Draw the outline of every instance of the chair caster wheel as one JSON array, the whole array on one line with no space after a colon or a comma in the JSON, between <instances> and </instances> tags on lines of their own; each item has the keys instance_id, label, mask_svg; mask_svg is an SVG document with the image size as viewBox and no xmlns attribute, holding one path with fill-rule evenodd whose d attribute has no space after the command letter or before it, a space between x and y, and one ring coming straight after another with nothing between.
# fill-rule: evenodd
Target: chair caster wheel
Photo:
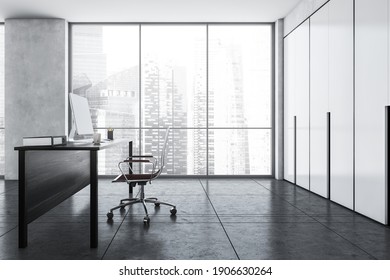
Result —
<instances>
[{"instance_id":1,"label":"chair caster wheel","mask_svg":"<svg viewBox=\"0 0 390 280\"><path fill-rule=\"evenodd\" d=\"M155 207L159 207L160 205L160 203L154 203L155 205Z\"/></svg>"},{"instance_id":2,"label":"chair caster wheel","mask_svg":"<svg viewBox=\"0 0 390 280\"><path fill-rule=\"evenodd\" d=\"M171 215L176 215L177 211L176 208L172 208L170 211Z\"/></svg>"},{"instance_id":3,"label":"chair caster wheel","mask_svg":"<svg viewBox=\"0 0 390 280\"><path fill-rule=\"evenodd\" d=\"M113 215L114 216L112 212L108 212L107 215L107 217L109 220L113 219Z\"/></svg>"},{"instance_id":4,"label":"chair caster wheel","mask_svg":"<svg viewBox=\"0 0 390 280\"><path fill-rule=\"evenodd\" d=\"M146 224L149 224L150 222L150 218L148 217L144 217L143 221L145 225Z\"/></svg>"}]
</instances>

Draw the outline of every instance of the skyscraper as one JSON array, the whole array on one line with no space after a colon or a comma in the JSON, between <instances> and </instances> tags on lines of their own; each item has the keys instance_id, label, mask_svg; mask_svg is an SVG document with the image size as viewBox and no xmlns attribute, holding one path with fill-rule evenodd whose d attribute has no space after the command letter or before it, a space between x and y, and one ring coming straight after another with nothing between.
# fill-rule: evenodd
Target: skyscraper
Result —
<instances>
[{"instance_id":1,"label":"skyscraper","mask_svg":"<svg viewBox=\"0 0 390 280\"><path fill-rule=\"evenodd\" d=\"M103 49L103 27L96 25L87 25L85 26L79 26L73 30L73 92L82 96L87 97L91 111L92 122L95 128L115 128L114 133L114 138L121 138L133 140L138 144L139 110L139 84L138 65L131 66L127 69L119 71L107 77L107 55ZM119 145L110 150L99 153L99 171L103 174L114 174L118 173L117 163L128 155L128 145ZM102 137L106 139L106 129L97 131L103 134Z\"/></svg>"},{"instance_id":2,"label":"skyscraper","mask_svg":"<svg viewBox=\"0 0 390 280\"><path fill-rule=\"evenodd\" d=\"M163 142L164 129L160 130L156 128L165 128L169 126L177 127L187 123L187 110L184 96L184 92L186 84L185 77L185 68L177 67L170 65L161 65L149 58L143 65L143 79L144 91L142 103L144 108L143 117L143 127L150 127L150 129L143 129L143 149L144 153L157 155L161 150ZM170 135L165 173L169 174L187 174L187 130L183 129L173 129Z\"/></svg>"},{"instance_id":3,"label":"skyscraper","mask_svg":"<svg viewBox=\"0 0 390 280\"><path fill-rule=\"evenodd\" d=\"M107 59L106 55L103 51L103 27L99 25L81 25L73 29L72 61L73 69L77 71L73 74L80 74L85 73L93 85L101 81L106 78L106 71Z\"/></svg>"},{"instance_id":4,"label":"skyscraper","mask_svg":"<svg viewBox=\"0 0 390 280\"><path fill-rule=\"evenodd\" d=\"M209 104L209 108L214 108L209 111L209 117L214 116L213 123L209 123L209 127L217 126L231 128L244 128L248 125L245 116L243 85L242 60L242 51L239 44L215 38L209 43L213 46L210 50L210 56L212 61L209 68L211 74L209 96L209 103L211 99L213 101ZM209 174L250 174L250 168L248 140L248 129L243 129L215 130L209 129L209 139L214 139L214 145L209 151Z\"/></svg>"},{"instance_id":5,"label":"skyscraper","mask_svg":"<svg viewBox=\"0 0 390 280\"><path fill-rule=\"evenodd\" d=\"M206 89L206 59L205 55L206 43L205 38L201 37L195 43L194 53L195 59L193 85L193 102L192 100L193 121L192 126L195 128L201 128L194 131L192 137L192 142L193 146L191 158L188 159L192 161L192 174L203 175L207 175L207 132L206 128L207 124L207 105L208 107ZM209 139L209 149L213 147L213 139ZM212 123L212 116L209 115L209 123ZM210 105L213 101L209 99Z\"/></svg>"}]
</instances>

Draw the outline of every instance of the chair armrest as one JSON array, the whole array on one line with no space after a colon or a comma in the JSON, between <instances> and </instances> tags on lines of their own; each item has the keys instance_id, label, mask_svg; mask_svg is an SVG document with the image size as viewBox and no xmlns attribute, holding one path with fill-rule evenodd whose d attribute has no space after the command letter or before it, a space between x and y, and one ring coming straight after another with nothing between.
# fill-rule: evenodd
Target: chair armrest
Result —
<instances>
[{"instance_id":1,"label":"chair armrest","mask_svg":"<svg viewBox=\"0 0 390 280\"><path fill-rule=\"evenodd\" d=\"M118 167L127 183L131 183L130 182L122 168L121 165L126 164L130 170L132 172L133 172L132 168L130 164L131 163L144 163L148 164L148 163L153 165L151 175L149 182L151 182L156 166L156 158L152 157L150 158L152 159L143 159L145 160L139 159L135 160L127 159L118 163Z\"/></svg>"},{"instance_id":2,"label":"chair armrest","mask_svg":"<svg viewBox=\"0 0 390 280\"><path fill-rule=\"evenodd\" d=\"M127 157L129 158L152 158L155 156L151 155L133 155L131 156Z\"/></svg>"},{"instance_id":3,"label":"chair armrest","mask_svg":"<svg viewBox=\"0 0 390 280\"><path fill-rule=\"evenodd\" d=\"M148 163L152 161L148 160L125 160L122 162L127 163Z\"/></svg>"},{"instance_id":4,"label":"chair armrest","mask_svg":"<svg viewBox=\"0 0 390 280\"><path fill-rule=\"evenodd\" d=\"M142 163L147 163L150 162L151 164L153 160L154 164L155 165L156 165L158 160L157 158L151 155L138 155L134 156L130 156L128 157L123 161L121 161L120 164L125 163L137 163L135 162ZM134 158L136 159L133 159Z\"/></svg>"}]
</instances>

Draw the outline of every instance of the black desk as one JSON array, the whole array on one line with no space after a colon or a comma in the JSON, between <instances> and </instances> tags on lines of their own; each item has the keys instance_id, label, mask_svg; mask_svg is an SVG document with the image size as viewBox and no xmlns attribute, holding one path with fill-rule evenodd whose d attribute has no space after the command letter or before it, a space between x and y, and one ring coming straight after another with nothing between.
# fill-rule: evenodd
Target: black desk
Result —
<instances>
[{"instance_id":1,"label":"black desk","mask_svg":"<svg viewBox=\"0 0 390 280\"><path fill-rule=\"evenodd\" d=\"M19 248L27 247L28 233L28 224L30 223L62 202L85 187L90 185L90 248L97 248L98 242L98 151L109 148L113 146L124 142L124 140L116 140L109 142L96 145L90 143L69 143L64 146L56 146L52 147L44 146L23 146L13 148L19 152ZM132 142L129 142L129 153L131 156L132 150Z\"/></svg>"}]
</instances>

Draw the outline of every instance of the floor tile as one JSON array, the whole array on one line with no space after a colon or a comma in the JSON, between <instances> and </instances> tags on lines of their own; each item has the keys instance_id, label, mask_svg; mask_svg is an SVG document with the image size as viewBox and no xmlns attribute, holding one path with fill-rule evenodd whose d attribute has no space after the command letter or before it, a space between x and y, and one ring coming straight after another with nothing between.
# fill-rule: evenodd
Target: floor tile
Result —
<instances>
[{"instance_id":1,"label":"floor tile","mask_svg":"<svg viewBox=\"0 0 390 280\"><path fill-rule=\"evenodd\" d=\"M303 215L304 213L289 203L278 198L270 196L255 196L257 195L243 197L235 196L231 196L222 195L218 196L210 196L211 203L212 203L218 215L227 214L241 215L248 214L262 214L295 215Z\"/></svg>"},{"instance_id":2,"label":"floor tile","mask_svg":"<svg viewBox=\"0 0 390 280\"><path fill-rule=\"evenodd\" d=\"M18 196L16 195L11 195L7 193L3 193L5 194L0 195L0 222L2 221L2 217L13 215L11 216L17 216L18 212Z\"/></svg>"},{"instance_id":3,"label":"floor tile","mask_svg":"<svg viewBox=\"0 0 390 280\"><path fill-rule=\"evenodd\" d=\"M142 224L124 223L103 259L163 259L192 260L224 259L225 260L237 258L229 242L223 229L219 223L180 223L170 222L168 223L151 223L148 227Z\"/></svg>"},{"instance_id":4,"label":"floor tile","mask_svg":"<svg viewBox=\"0 0 390 280\"><path fill-rule=\"evenodd\" d=\"M287 196L304 197L309 196L310 192L300 187L294 185L286 181L282 180L272 180L258 179L254 179L254 181L274 194L284 197Z\"/></svg>"},{"instance_id":5,"label":"floor tile","mask_svg":"<svg viewBox=\"0 0 390 280\"><path fill-rule=\"evenodd\" d=\"M145 193L148 197L153 194L156 195L177 195L181 196L186 195L203 195L205 194L199 179L177 179L163 178L153 181L150 185L149 183L145 185ZM119 183L112 183L110 179L103 179L99 181L99 194L107 196L113 195L117 196L117 195L126 197L129 189L127 183L123 182ZM80 194L89 195L89 189L85 188ZM138 185L132 189L135 195L139 189Z\"/></svg>"},{"instance_id":6,"label":"floor tile","mask_svg":"<svg viewBox=\"0 0 390 280\"><path fill-rule=\"evenodd\" d=\"M152 181L152 184L145 187L145 193L149 194L166 195L175 195L184 196L191 195L189 196L198 195L205 195L202 185L198 179L163 179L161 180Z\"/></svg>"},{"instance_id":7,"label":"floor tile","mask_svg":"<svg viewBox=\"0 0 390 280\"><path fill-rule=\"evenodd\" d=\"M271 192L257 183L253 180L249 179L201 179L202 184L204 189L209 196L213 196L228 195L244 197L248 195L272 196Z\"/></svg>"},{"instance_id":8,"label":"floor tile","mask_svg":"<svg viewBox=\"0 0 390 280\"><path fill-rule=\"evenodd\" d=\"M173 216L168 213L166 215L154 214L149 213L149 217L152 223L174 223L178 224L183 223L220 223L220 221L215 214L198 214L184 215L179 213ZM123 223L133 223L137 224L142 223L145 216L144 214L133 214L129 213ZM121 220L117 221L114 216L113 222L121 222Z\"/></svg>"},{"instance_id":9,"label":"floor tile","mask_svg":"<svg viewBox=\"0 0 390 280\"><path fill-rule=\"evenodd\" d=\"M328 200L314 194L310 194L306 197L298 196L300 197L290 196L283 196L283 200L288 202L295 207L305 213L309 215L341 215L352 216L354 213L348 209L347 209Z\"/></svg>"},{"instance_id":10,"label":"floor tile","mask_svg":"<svg viewBox=\"0 0 390 280\"><path fill-rule=\"evenodd\" d=\"M269 223L247 224L225 223L224 226L241 260L242 259L261 259L280 260L284 259L303 260L322 260L341 259L345 260L354 259L372 259L372 257L335 233L320 224L314 223Z\"/></svg>"},{"instance_id":11,"label":"floor tile","mask_svg":"<svg viewBox=\"0 0 390 280\"><path fill-rule=\"evenodd\" d=\"M161 179L154 181L150 184L148 183L145 187L145 193L156 193L163 194L165 193L181 195L191 194L193 195L200 194L204 194L202 187L198 179L183 180L171 179ZM98 191L99 195L106 196L127 196L129 192L129 187L127 183L123 182L116 183L112 183L112 179L107 178L99 179L98 186ZM81 195L90 196L90 190L89 185L78 192L77 195ZM133 188L135 194L139 189L138 185Z\"/></svg>"},{"instance_id":12,"label":"floor tile","mask_svg":"<svg viewBox=\"0 0 390 280\"><path fill-rule=\"evenodd\" d=\"M8 223L0 222L0 237L5 234L9 231L16 227L18 225L15 223Z\"/></svg>"},{"instance_id":13,"label":"floor tile","mask_svg":"<svg viewBox=\"0 0 390 280\"><path fill-rule=\"evenodd\" d=\"M177 211L177 215L200 215L215 214L214 210L209 200L206 195L201 196L199 195L175 196L173 195L154 195L161 201L176 205ZM153 203L147 203L147 207L149 215L170 215L171 206L162 205L155 207ZM130 206L126 206L126 209L129 209L129 214L145 214L142 204L138 203ZM118 205L119 201L113 201L112 206ZM119 209L113 214L118 213Z\"/></svg>"},{"instance_id":14,"label":"floor tile","mask_svg":"<svg viewBox=\"0 0 390 280\"><path fill-rule=\"evenodd\" d=\"M267 215L251 214L242 215L224 214L217 215L222 222L223 223L245 223L243 224L252 223L317 223L317 221L311 217L307 215L302 214L302 215L297 214L295 215L283 215L271 214Z\"/></svg>"},{"instance_id":15,"label":"floor tile","mask_svg":"<svg viewBox=\"0 0 390 280\"><path fill-rule=\"evenodd\" d=\"M4 193L5 191L5 180L0 180L0 195Z\"/></svg>"},{"instance_id":16,"label":"floor tile","mask_svg":"<svg viewBox=\"0 0 390 280\"><path fill-rule=\"evenodd\" d=\"M10 193L17 194L18 192L18 181L14 180L8 180L0 179L0 195L6 193Z\"/></svg>"},{"instance_id":17,"label":"floor tile","mask_svg":"<svg viewBox=\"0 0 390 280\"><path fill-rule=\"evenodd\" d=\"M99 223L99 246L95 249L90 249L89 234L89 223L32 223L29 225L28 248L18 248L18 228L13 230L0 238L0 259L17 259L58 260L75 259L73 260L94 259L100 259L114 235L118 227L114 225L110 225L105 223Z\"/></svg>"},{"instance_id":18,"label":"floor tile","mask_svg":"<svg viewBox=\"0 0 390 280\"><path fill-rule=\"evenodd\" d=\"M368 222L363 223L359 222L358 223L352 222L337 223L333 222L326 222L325 225L342 236L347 239L354 244L364 250L378 259L390 259L390 228L375 222L367 223Z\"/></svg>"},{"instance_id":19,"label":"floor tile","mask_svg":"<svg viewBox=\"0 0 390 280\"><path fill-rule=\"evenodd\" d=\"M323 214L324 215L319 215L313 214L315 215L310 215L312 218L321 223L369 223L373 223L373 220L370 219L356 213L351 212L350 215L343 214L337 215L338 214L329 215Z\"/></svg>"}]
</instances>

